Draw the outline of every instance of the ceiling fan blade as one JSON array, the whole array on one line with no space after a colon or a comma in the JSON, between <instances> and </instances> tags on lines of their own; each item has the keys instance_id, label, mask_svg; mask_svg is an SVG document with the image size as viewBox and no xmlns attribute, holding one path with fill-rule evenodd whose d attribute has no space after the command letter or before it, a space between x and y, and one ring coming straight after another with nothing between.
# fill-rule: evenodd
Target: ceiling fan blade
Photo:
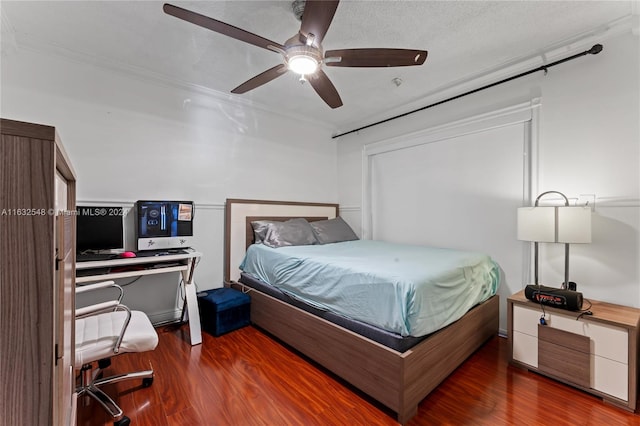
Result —
<instances>
[{"instance_id":1,"label":"ceiling fan blade","mask_svg":"<svg viewBox=\"0 0 640 426\"><path fill-rule=\"evenodd\" d=\"M337 108L343 105L342 101L335 87L328 77L320 68L315 74L308 76L308 81L320 97L333 109Z\"/></svg>"},{"instance_id":2,"label":"ceiling fan blade","mask_svg":"<svg viewBox=\"0 0 640 426\"><path fill-rule=\"evenodd\" d=\"M245 82L237 87L231 91L231 93L240 94L247 92L269 82L282 75L287 71L285 64L279 64L256 76Z\"/></svg>"},{"instance_id":3,"label":"ceiling fan blade","mask_svg":"<svg viewBox=\"0 0 640 426\"><path fill-rule=\"evenodd\" d=\"M423 50L399 49L375 48L365 48L363 49L347 49L326 51L324 64L328 66L347 67L392 67L421 65L425 62L428 52ZM327 58L341 58L338 62Z\"/></svg>"},{"instance_id":4,"label":"ceiling fan blade","mask_svg":"<svg viewBox=\"0 0 640 426\"><path fill-rule=\"evenodd\" d=\"M175 6L168 4L164 4L163 8L164 12L175 17L219 33L244 42L269 50L273 50L268 46L273 46L281 49L285 49L282 45L239 28L200 14Z\"/></svg>"},{"instance_id":5,"label":"ceiling fan blade","mask_svg":"<svg viewBox=\"0 0 640 426\"><path fill-rule=\"evenodd\" d=\"M313 43L316 47L320 45L331 23L337 8L339 0L306 0L303 14L301 22L300 34L306 38L312 33L315 37Z\"/></svg>"}]
</instances>

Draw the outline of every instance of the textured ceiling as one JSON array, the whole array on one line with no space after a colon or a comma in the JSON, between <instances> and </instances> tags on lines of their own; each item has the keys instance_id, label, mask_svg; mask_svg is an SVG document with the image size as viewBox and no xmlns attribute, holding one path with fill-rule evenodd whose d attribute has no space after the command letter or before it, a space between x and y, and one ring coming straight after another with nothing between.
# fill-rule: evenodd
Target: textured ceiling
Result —
<instances>
[{"instance_id":1,"label":"textured ceiling","mask_svg":"<svg viewBox=\"0 0 640 426\"><path fill-rule=\"evenodd\" d=\"M325 49L376 47L426 49L429 54L424 66L396 68L324 68L341 96L345 106L332 110L322 101L308 84L300 84L294 74L290 73L243 95L231 95L251 104L293 116L306 116L340 130L362 123L443 90L458 82L467 81L482 73L544 52L564 41L572 40L591 31L602 30L608 24L634 13L633 1L344 1L339 4L336 14L323 43ZM130 71L171 82L207 88L227 96L232 88L282 61L280 55L224 36L164 14L161 1L5 1L0 3L4 40L11 40L18 48L23 44ZM300 24L293 15L290 1L178 1L170 3L223 21L274 41L282 43L296 33ZM391 81L395 78L403 79L398 87Z\"/></svg>"}]
</instances>

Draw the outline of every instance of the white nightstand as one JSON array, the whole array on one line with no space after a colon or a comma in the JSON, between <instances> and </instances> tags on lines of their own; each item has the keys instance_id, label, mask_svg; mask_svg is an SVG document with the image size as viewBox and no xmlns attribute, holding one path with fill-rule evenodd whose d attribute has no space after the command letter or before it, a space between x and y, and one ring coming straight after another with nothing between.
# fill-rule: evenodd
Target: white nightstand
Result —
<instances>
[{"instance_id":1,"label":"white nightstand","mask_svg":"<svg viewBox=\"0 0 640 426\"><path fill-rule=\"evenodd\" d=\"M523 290L508 298L508 334L510 353L509 361L514 365L540 373L598 396L609 402L631 411L636 411L638 376L638 344L640 320L640 309L591 300L590 315L544 306L546 325L541 325L542 307L526 298ZM589 307L586 298L584 308Z\"/></svg>"}]
</instances>

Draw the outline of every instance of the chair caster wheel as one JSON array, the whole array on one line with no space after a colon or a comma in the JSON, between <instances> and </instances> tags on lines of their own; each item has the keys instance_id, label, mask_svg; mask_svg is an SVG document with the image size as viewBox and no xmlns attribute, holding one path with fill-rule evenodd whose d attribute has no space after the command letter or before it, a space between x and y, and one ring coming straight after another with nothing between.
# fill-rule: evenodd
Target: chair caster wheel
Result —
<instances>
[{"instance_id":1,"label":"chair caster wheel","mask_svg":"<svg viewBox=\"0 0 640 426\"><path fill-rule=\"evenodd\" d=\"M144 388L149 387L152 385L153 381L153 377L149 378L144 378L142 381L142 385Z\"/></svg>"},{"instance_id":2,"label":"chair caster wheel","mask_svg":"<svg viewBox=\"0 0 640 426\"><path fill-rule=\"evenodd\" d=\"M130 420L127 416L123 416L120 420L116 421L114 421L114 426L129 426L130 424Z\"/></svg>"}]
</instances>

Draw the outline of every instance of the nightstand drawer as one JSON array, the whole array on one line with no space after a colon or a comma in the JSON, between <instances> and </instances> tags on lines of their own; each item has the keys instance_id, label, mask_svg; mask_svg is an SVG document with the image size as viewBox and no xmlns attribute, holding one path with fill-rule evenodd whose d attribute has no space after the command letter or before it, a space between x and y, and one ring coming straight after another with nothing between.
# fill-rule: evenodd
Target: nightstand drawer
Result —
<instances>
[{"instance_id":1,"label":"nightstand drawer","mask_svg":"<svg viewBox=\"0 0 640 426\"><path fill-rule=\"evenodd\" d=\"M513 330L526 334L537 337L538 332L537 329L542 312L541 310L515 305L513 307Z\"/></svg>"},{"instance_id":2,"label":"nightstand drawer","mask_svg":"<svg viewBox=\"0 0 640 426\"><path fill-rule=\"evenodd\" d=\"M549 315L548 323L551 327L577 334L580 334L591 338L591 352L596 355L614 360L618 362L628 363L628 334L627 330L619 327L602 324L598 324L587 321L576 321L577 314L571 313L567 316L556 314Z\"/></svg>"},{"instance_id":3,"label":"nightstand drawer","mask_svg":"<svg viewBox=\"0 0 640 426\"><path fill-rule=\"evenodd\" d=\"M592 356L591 364L592 372L592 379L591 388L610 395L625 401L629 401L629 370L628 365L624 364L601 357Z\"/></svg>"},{"instance_id":4,"label":"nightstand drawer","mask_svg":"<svg viewBox=\"0 0 640 426\"><path fill-rule=\"evenodd\" d=\"M542 372L546 373L584 387L590 387L591 383L590 376L591 369L590 364L591 359L590 354L590 339L587 337L542 325L538 325L538 369Z\"/></svg>"},{"instance_id":5,"label":"nightstand drawer","mask_svg":"<svg viewBox=\"0 0 640 426\"><path fill-rule=\"evenodd\" d=\"M533 367L537 369L538 363L538 351L537 347L538 345L537 338L514 330L512 336L513 342L512 355L513 359Z\"/></svg>"},{"instance_id":6,"label":"nightstand drawer","mask_svg":"<svg viewBox=\"0 0 640 426\"><path fill-rule=\"evenodd\" d=\"M547 310L545 316L548 327L591 338L591 353L606 358L628 365L628 331L624 328L606 324L591 322L587 320L583 321L575 320L580 313L569 311L564 314L560 314ZM514 305L513 310L513 330L537 337L539 321L543 311L536 305L529 307Z\"/></svg>"}]
</instances>

